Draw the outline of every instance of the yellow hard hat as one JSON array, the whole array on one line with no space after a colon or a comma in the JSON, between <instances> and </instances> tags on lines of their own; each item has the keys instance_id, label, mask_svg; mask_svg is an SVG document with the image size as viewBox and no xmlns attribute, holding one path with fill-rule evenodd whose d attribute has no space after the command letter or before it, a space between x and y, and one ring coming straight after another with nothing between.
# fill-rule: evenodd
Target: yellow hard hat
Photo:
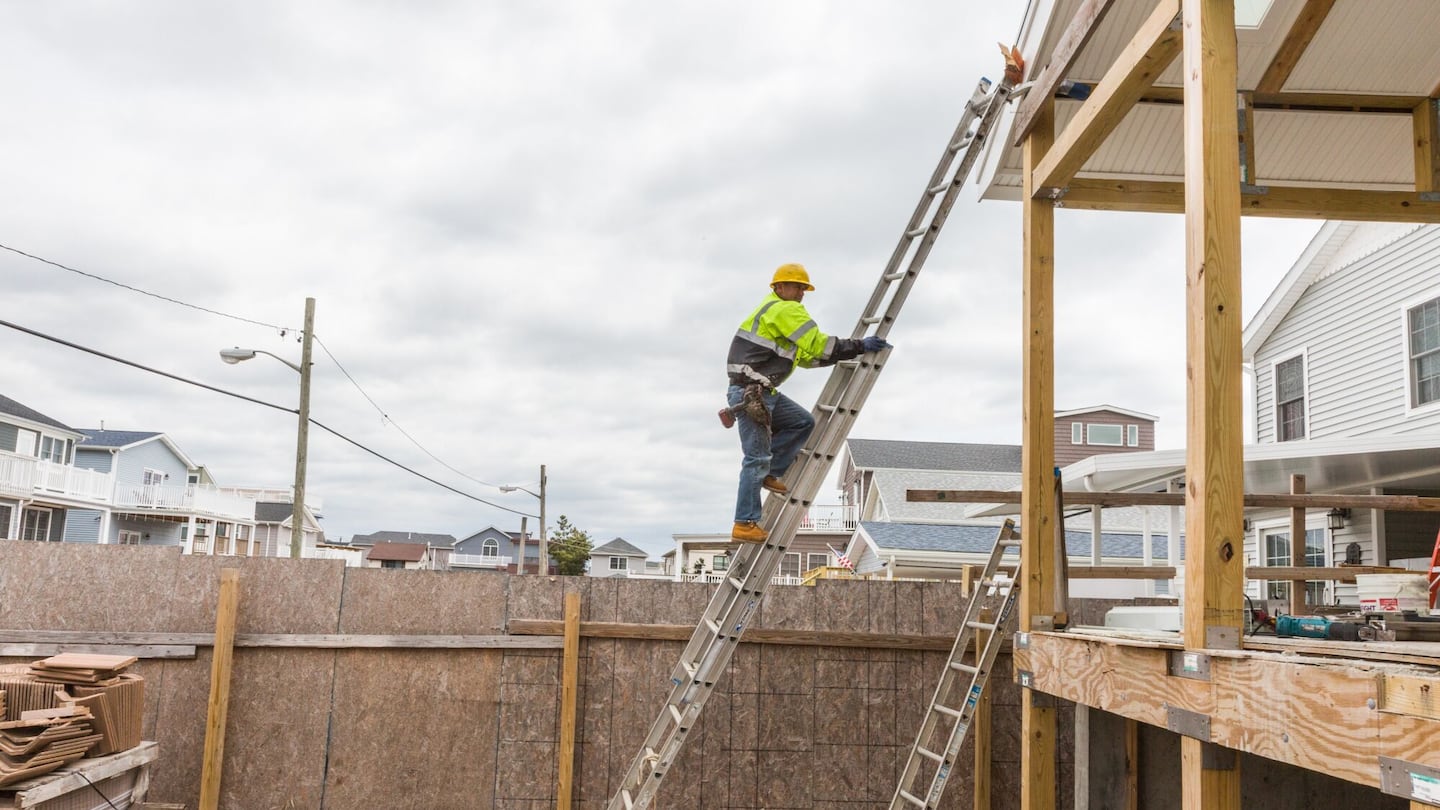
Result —
<instances>
[{"instance_id":1,"label":"yellow hard hat","mask_svg":"<svg viewBox=\"0 0 1440 810\"><path fill-rule=\"evenodd\" d=\"M783 282L795 282L804 285L807 291L812 291L816 288L811 284L808 274L804 266L797 263L787 263L777 268L771 282L771 286Z\"/></svg>"}]
</instances>

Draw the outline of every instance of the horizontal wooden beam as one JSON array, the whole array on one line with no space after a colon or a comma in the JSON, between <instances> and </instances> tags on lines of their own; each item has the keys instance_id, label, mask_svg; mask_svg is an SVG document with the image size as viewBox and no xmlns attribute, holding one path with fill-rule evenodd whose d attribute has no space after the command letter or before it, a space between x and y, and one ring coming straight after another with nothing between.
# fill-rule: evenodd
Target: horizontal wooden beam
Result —
<instances>
[{"instance_id":1,"label":"horizontal wooden beam","mask_svg":"<svg viewBox=\"0 0 1440 810\"><path fill-rule=\"evenodd\" d=\"M1440 722L1427 717L1390 715L1378 711L1380 679L1373 669L1334 659L1287 657L1266 653L1230 653L1208 656L1208 680L1169 674L1171 650L1076 635L1033 633L1014 652L1014 670L1027 673L1033 689L1165 729L1178 711L1208 720L1208 742L1375 787L1380 785L1379 755L1435 767L1440 766ZM1430 682L1440 691L1439 675Z\"/></svg>"},{"instance_id":2,"label":"horizontal wooden beam","mask_svg":"<svg viewBox=\"0 0 1440 810\"><path fill-rule=\"evenodd\" d=\"M954 636L861 633L758 628L748 628L741 639L742 643L910 650L951 650L955 641ZM696 630L694 625L619 623L606 622L580 622L581 637L671 641L688 641ZM507 623L510 631L517 634L556 635L563 632L563 622L551 620L512 620Z\"/></svg>"},{"instance_id":3,"label":"horizontal wooden beam","mask_svg":"<svg viewBox=\"0 0 1440 810\"><path fill-rule=\"evenodd\" d=\"M1391 222L1440 223L1440 202L1424 200L1418 192L1270 186L1260 191L1241 190L1241 214L1246 216ZM1076 179L1071 182L1057 204L1063 207L1092 210L1116 210L1161 213L1184 213L1184 186L1180 182Z\"/></svg>"},{"instance_id":4,"label":"horizontal wooden beam","mask_svg":"<svg viewBox=\"0 0 1440 810\"><path fill-rule=\"evenodd\" d=\"M1017 109L1012 131L1014 145L1019 146L1033 129L1042 106L1050 100L1089 40L1113 5L1114 0L1083 0L1042 70L1033 80L1031 87ZM1040 64L1041 54L1031 55L1032 65Z\"/></svg>"},{"instance_id":5,"label":"horizontal wooden beam","mask_svg":"<svg viewBox=\"0 0 1440 810\"><path fill-rule=\"evenodd\" d=\"M326 649L369 648L426 649L507 649L561 648L564 639L547 639L509 635L372 635L350 634L236 634L234 643L235 647L280 647ZM210 633L122 632L104 631L0 630L0 644L47 644L66 645L67 649L88 645L183 645L206 647L214 645L214 635Z\"/></svg>"},{"instance_id":6,"label":"horizontal wooden beam","mask_svg":"<svg viewBox=\"0 0 1440 810\"><path fill-rule=\"evenodd\" d=\"M1269 93L1255 91L1247 93L1255 109L1271 111L1318 112L1354 112L1372 114L1405 114L1425 100L1425 96L1302 92L1287 92ZM1152 87L1142 94L1137 103L1146 104L1177 105L1183 103L1183 87Z\"/></svg>"},{"instance_id":7,"label":"horizontal wooden beam","mask_svg":"<svg viewBox=\"0 0 1440 810\"><path fill-rule=\"evenodd\" d=\"M196 657L197 646L193 645L119 645L97 644L21 643L0 643L0 657L22 657L27 658L48 657L64 653L77 653L111 655L149 659L191 659Z\"/></svg>"},{"instance_id":8,"label":"horizontal wooden beam","mask_svg":"<svg viewBox=\"0 0 1440 810\"><path fill-rule=\"evenodd\" d=\"M1310 0L1303 4L1301 11L1291 26L1274 57L1256 86L1257 92L1280 92L1332 9L1336 0Z\"/></svg>"},{"instance_id":9,"label":"horizontal wooden beam","mask_svg":"<svg viewBox=\"0 0 1440 810\"><path fill-rule=\"evenodd\" d=\"M1342 508L1357 509L1379 509L1393 511L1440 511L1440 498L1398 495L1300 494L1271 493L1253 493L1244 495L1244 506L1254 508L1295 508L1318 509ZM1185 493L1139 492L1091 492L1066 490L1063 495L1065 506L1127 507L1132 506L1185 506ZM910 489L907 493L907 502L947 502L961 504L979 503L992 504L1019 504L1021 492L1012 490L944 490Z\"/></svg>"},{"instance_id":10,"label":"horizontal wooden beam","mask_svg":"<svg viewBox=\"0 0 1440 810\"><path fill-rule=\"evenodd\" d=\"M1253 581L1329 581L1354 583L1358 574L1395 573L1406 573L1405 569L1383 566L1358 566L1330 567L1250 566L1245 569L1245 579ZM1080 566L1071 564L1067 572L1071 579L1110 579L1143 580L1170 579L1176 577L1177 569L1171 566Z\"/></svg>"},{"instance_id":11,"label":"horizontal wooden beam","mask_svg":"<svg viewBox=\"0 0 1440 810\"><path fill-rule=\"evenodd\" d=\"M1075 114L1036 168L1032 187L1036 196L1050 196L1053 191L1069 182L1127 114L1136 102L1181 51L1182 37L1177 21L1180 11L1180 0L1161 0L1127 46L1117 57L1090 96Z\"/></svg>"}]
</instances>

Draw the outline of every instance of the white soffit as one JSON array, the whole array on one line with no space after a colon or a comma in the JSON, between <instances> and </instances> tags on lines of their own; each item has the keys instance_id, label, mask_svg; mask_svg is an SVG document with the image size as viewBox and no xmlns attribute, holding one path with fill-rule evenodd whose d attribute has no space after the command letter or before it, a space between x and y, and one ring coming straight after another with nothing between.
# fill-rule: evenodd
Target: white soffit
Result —
<instances>
[{"instance_id":1,"label":"white soffit","mask_svg":"<svg viewBox=\"0 0 1440 810\"><path fill-rule=\"evenodd\" d=\"M1413 130L1411 115L1256 110L1255 115L1256 172L1259 183L1344 185L1411 190L1414 182Z\"/></svg>"},{"instance_id":2,"label":"white soffit","mask_svg":"<svg viewBox=\"0 0 1440 810\"><path fill-rule=\"evenodd\" d=\"M1426 96L1440 81L1440 51L1435 38L1440 29L1440 3L1435 0L1350 0L1336 3L1284 86L1285 91L1377 93Z\"/></svg>"}]
</instances>

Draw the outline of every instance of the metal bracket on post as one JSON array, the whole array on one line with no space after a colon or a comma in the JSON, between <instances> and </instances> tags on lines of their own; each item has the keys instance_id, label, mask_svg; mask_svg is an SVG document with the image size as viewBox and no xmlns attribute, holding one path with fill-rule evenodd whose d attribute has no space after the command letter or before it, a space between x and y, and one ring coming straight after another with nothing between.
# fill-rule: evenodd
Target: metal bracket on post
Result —
<instances>
[{"instance_id":1,"label":"metal bracket on post","mask_svg":"<svg viewBox=\"0 0 1440 810\"><path fill-rule=\"evenodd\" d=\"M1210 716L1166 704L1165 708L1167 719L1167 729L1208 743L1211 739Z\"/></svg>"},{"instance_id":2,"label":"metal bracket on post","mask_svg":"<svg viewBox=\"0 0 1440 810\"><path fill-rule=\"evenodd\" d=\"M1055 627L1054 617L1050 615L1035 615L1030 617L1030 632L1046 632L1053 631Z\"/></svg>"},{"instance_id":3,"label":"metal bracket on post","mask_svg":"<svg viewBox=\"0 0 1440 810\"><path fill-rule=\"evenodd\" d=\"M1168 672L1171 676L1182 677L1204 681L1210 681L1210 656L1198 652L1183 650L1171 650L1168 657Z\"/></svg>"},{"instance_id":4,"label":"metal bracket on post","mask_svg":"<svg viewBox=\"0 0 1440 810\"><path fill-rule=\"evenodd\" d=\"M1258 196L1268 195L1269 187L1265 186L1242 183L1240 187L1240 193Z\"/></svg>"},{"instance_id":5,"label":"metal bracket on post","mask_svg":"<svg viewBox=\"0 0 1440 810\"><path fill-rule=\"evenodd\" d=\"M1433 805L1440 805L1440 770L1434 767L1383 756L1379 756L1381 787L1382 793L1398 796L1416 802Z\"/></svg>"},{"instance_id":6,"label":"metal bracket on post","mask_svg":"<svg viewBox=\"0 0 1440 810\"><path fill-rule=\"evenodd\" d=\"M1017 681L1021 687L1025 688L1030 696L1031 706L1037 708L1055 708L1057 704L1054 696L1039 690L1035 684L1033 673L1027 670L1017 670Z\"/></svg>"},{"instance_id":7,"label":"metal bracket on post","mask_svg":"<svg viewBox=\"0 0 1440 810\"><path fill-rule=\"evenodd\" d=\"M1013 638L1013 648L1017 650L1028 650L1030 647L1030 633L1023 631L1017 631Z\"/></svg>"},{"instance_id":8,"label":"metal bracket on post","mask_svg":"<svg viewBox=\"0 0 1440 810\"><path fill-rule=\"evenodd\" d=\"M1440 191L1418 192L1418 199L1423 202L1440 202Z\"/></svg>"},{"instance_id":9,"label":"metal bracket on post","mask_svg":"<svg viewBox=\"0 0 1440 810\"><path fill-rule=\"evenodd\" d=\"M1233 650L1241 648L1239 628L1230 626L1208 626L1206 630L1205 645L1207 649Z\"/></svg>"}]
</instances>

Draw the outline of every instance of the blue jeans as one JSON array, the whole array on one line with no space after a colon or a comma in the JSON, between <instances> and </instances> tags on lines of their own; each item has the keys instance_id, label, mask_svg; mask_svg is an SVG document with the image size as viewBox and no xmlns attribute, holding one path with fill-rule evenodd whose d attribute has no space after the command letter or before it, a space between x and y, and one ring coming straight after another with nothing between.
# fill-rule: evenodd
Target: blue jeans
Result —
<instances>
[{"instance_id":1,"label":"blue jeans","mask_svg":"<svg viewBox=\"0 0 1440 810\"><path fill-rule=\"evenodd\" d=\"M764 393L764 400L771 414L771 430L758 425L742 412L736 414L736 424L744 456L740 474L735 516L736 522L759 521L761 517L761 484L767 475L783 478L816 424L809 411L777 391ZM742 402L744 386L730 385L727 391L727 402L733 408Z\"/></svg>"}]
</instances>

